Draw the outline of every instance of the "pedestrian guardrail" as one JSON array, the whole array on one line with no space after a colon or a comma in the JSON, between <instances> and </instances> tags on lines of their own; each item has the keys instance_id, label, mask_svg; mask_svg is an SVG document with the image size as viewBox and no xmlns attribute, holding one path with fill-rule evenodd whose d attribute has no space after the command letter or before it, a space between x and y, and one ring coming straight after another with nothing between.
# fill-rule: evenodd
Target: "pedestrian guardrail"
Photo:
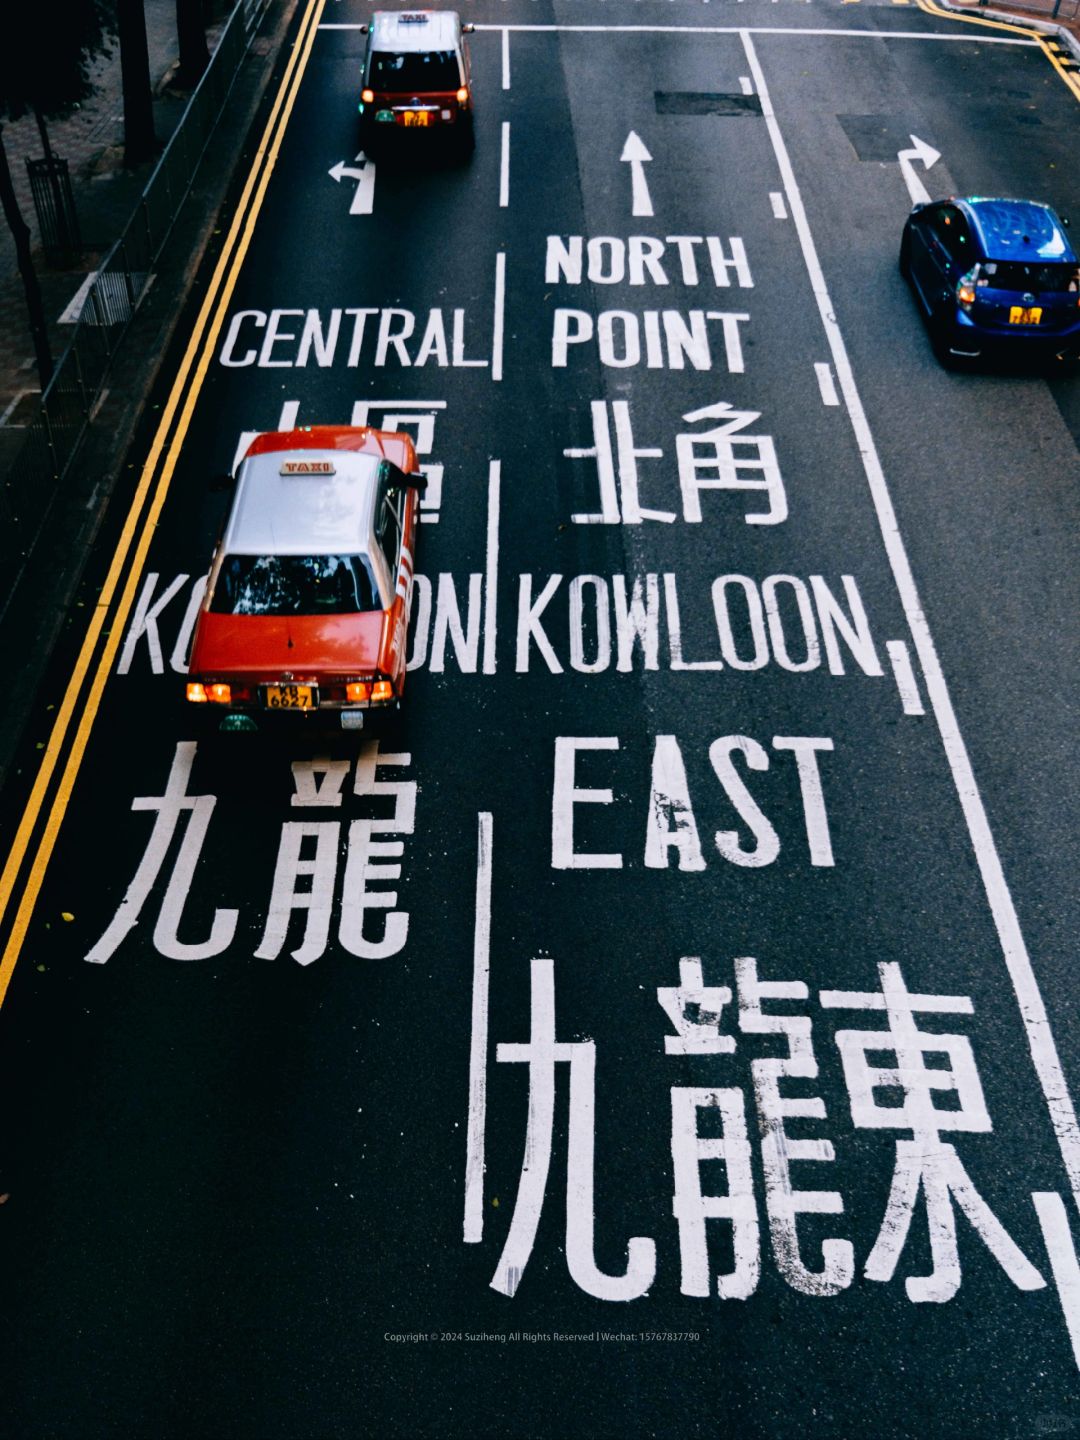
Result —
<instances>
[{"instance_id":1,"label":"pedestrian guardrail","mask_svg":"<svg viewBox=\"0 0 1080 1440\"><path fill-rule=\"evenodd\" d=\"M0 615L6 606L88 428L109 367L122 344L192 184L238 72L270 0L237 0L206 68L143 191L137 207L89 285L71 340L58 361L0 491Z\"/></svg>"}]
</instances>

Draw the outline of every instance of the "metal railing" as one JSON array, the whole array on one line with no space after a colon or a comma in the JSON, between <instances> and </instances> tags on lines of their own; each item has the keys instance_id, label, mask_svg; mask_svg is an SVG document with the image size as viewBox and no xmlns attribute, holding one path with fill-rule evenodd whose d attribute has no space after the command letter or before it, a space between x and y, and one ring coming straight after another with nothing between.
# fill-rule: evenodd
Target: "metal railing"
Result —
<instances>
[{"instance_id":1,"label":"metal railing","mask_svg":"<svg viewBox=\"0 0 1080 1440\"><path fill-rule=\"evenodd\" d=\"M207 66L141 195L138 206L91 282L69 345L61 355L0 489L0 610L2 614L85 435L111 361L120 348L196 174L244 58L270 0L237 0Z\"/></svg>"}]
</instances>

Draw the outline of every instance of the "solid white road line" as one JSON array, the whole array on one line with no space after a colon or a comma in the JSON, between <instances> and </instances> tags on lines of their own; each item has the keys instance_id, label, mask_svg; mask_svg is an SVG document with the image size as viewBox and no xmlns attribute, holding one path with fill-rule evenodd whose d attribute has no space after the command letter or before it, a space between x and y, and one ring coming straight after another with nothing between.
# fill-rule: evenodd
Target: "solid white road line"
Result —
<instances>
[{"instance_id":1,"label":"solid white road line","mask_svg":"<svg viewBox=\"0 0 1080 1440\"><path fill-rule=\"evenodd\" d=\"M496 258L494 311L491 372L493 382L501 381L503 372L503 347L505 292L505 272L506 256L505 252L498 252Z\"/></svg>"},{"instance_id":2,"label":"solid white road line","mask_svg":"<svg viewBox=\"0 0 1080 1440\"><path fill-rule=\"evenodd\" d=\"M479 1243L483 1234L483 1182L485 1163L486 1078L490 948L492 842L492 814L481 811L478 815L478 838L474 935L473 976L464 1225L463 1232L465 1243Z\"/></svg>"},{"instance_id":3,"label":"solid white road line","mask_svg":"<svg viewBox=\"0 0 1080 1440\"><path fill-rule=\"evenodd\" d=\"M905 549L876 446L866 418L792 168L750 34L744 30L742 39L762 108L840 386L864 469L889 562L923 673L930 702L959 797L1038 1076L1076 1203L1080 1206L1080 1130L1042 998L952 704Z\"/></svg>"},{"instance_id":4,"label":"solid white road line","mask_svg":"<svg viewBox=\"0 0 1080 1440\"><path fill-rule=\"evenodd\" d=\"M892 666L904 713L910 716L920 716L925 713L917 681L906 644L901 640L887 642L886 647Z\"/></svg>"},{"instance_id":5,"label":"solid white road line","mask_svg":"<svg viewBox=\"0 0 1080 1440\"><path fill-rule=\"evenodd\" d=\"M1058 1192L1033 1192L1032 1197L1037 1212L1059 1299L1077 1363L1080 1369L1080 1269L1071 1233L1067 1210L1064 1202Z\"/></svg>"},{"instance_id":6,"label":"solid white road line","mask_svg":"<svg viewBox=\"0 0 1080 1440\"><path fill-rule=\"evenodd\" d=\"M509 31L505 26L502 30L502 90L509 90L511 85L510 74L510 60Z\"/></svg>"},{"instance_id":7,"label":"solid white road line","mask_svg":"<svg viewBox=\"0 0 1080 1440\"><path fill-rule=\"evenodd\" d=\"M509 164L510 142L510 122L504 120L501 127L501 150L500 173L499 204L501 208L507 208L509 200Z\"/></svg>"}]
</instances>

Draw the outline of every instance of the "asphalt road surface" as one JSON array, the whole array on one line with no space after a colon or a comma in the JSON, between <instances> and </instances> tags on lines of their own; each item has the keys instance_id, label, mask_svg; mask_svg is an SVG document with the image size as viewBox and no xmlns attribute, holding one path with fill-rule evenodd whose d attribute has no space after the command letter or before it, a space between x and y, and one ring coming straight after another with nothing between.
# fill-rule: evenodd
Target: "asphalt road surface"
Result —
<instances>
[{"instance_id":1,"label":"asphalt road surface","mask_svg":"<svg viewBox=\"0 0 1080 1440\"><path fill-rule=\"evenodd\" d=\"M134 464L130 506L114 516L63 648L7 798L0 1125L4 1432L14 1436L433 1436L1029 1437L1080 1432L1080 1149L1077 1026L1079 378L940 369L895 261L913 194L1020 194L1080 217L1075 151L1078 96L1027 32L869 0L469 0L478 124L472 160L409 151L357 158L361 5L315 1L299 8L281 88L269 97ZM427 471L405 717L391 739L218 736L196 727L181 695L189 630L229 493L215 484L249 431L349 420L411 430Z\"/></svg>"}]
</instances>

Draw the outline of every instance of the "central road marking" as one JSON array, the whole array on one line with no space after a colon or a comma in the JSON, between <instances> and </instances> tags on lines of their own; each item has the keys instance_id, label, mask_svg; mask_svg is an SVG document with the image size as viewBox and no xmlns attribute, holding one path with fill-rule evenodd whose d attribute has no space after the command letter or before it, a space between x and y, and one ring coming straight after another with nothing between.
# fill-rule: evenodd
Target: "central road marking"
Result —
<instances>
[{"instance_id":1,"label":"central road marking","mask_svg":"<svg viewBox=\"0 0 1080 1440\"><path fill-rule=\"evenodd\" d=\"M868 424L794 174L750 33L744 31L742 37L821 319L870 490L885 549L920 662L931 705L962 808L1026 1034L1034 1066L1041 1085L1075 1202L1080 1206L1080 1129L1042 998L933 641L910 566L873 436Z\"/></svg>"}]
</instances>

